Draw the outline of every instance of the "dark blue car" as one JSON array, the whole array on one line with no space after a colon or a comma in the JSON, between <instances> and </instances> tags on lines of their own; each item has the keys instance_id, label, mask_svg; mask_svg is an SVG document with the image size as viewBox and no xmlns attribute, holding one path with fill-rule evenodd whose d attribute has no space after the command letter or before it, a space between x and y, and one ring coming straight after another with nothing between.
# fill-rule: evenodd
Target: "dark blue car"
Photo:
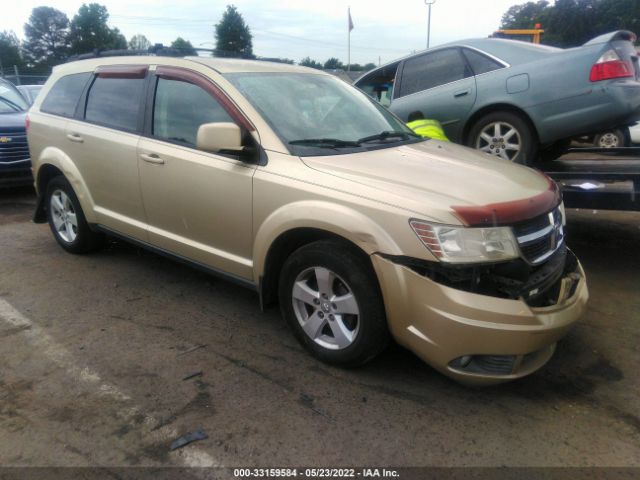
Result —
<instances>
[{"instance_id":1,"label":"dark blue car","mask_svg":"<svg viewBox=\"0 0 640 480\"><path fill-rule=\"evenodd\" d=\"M0 78L0 187L27 185L32 184L31 164L26 135L25 121L29 106L27 101L12 84Z\"/></svg>"}]
</instances>

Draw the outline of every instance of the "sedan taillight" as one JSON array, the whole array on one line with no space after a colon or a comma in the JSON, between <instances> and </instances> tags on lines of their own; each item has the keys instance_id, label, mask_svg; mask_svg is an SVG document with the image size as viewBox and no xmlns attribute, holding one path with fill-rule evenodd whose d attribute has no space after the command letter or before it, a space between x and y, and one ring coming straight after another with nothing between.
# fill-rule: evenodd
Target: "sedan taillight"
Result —
<instances>
[{"instance_id":1,"label":"sedan taillight","mask_svg":"<svg viewBox=\"0 0 640 480\"><path fill-rule=\"evenodd\" d=\"M632 64L621 59L614 50L609 50L599 58L597 62L592 67L590 74L590 81L595 82L619 78L635 77L634 69Z\"/></svg>"}]
</instances>

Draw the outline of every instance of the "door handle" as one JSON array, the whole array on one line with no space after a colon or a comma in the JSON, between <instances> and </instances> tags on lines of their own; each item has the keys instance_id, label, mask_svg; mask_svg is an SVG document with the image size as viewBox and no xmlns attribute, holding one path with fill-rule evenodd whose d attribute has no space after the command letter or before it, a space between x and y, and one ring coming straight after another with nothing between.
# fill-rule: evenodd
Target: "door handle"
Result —
<instances>
[{"instance_id":1,"label":"door handle","mask_svg":"<svg viewBox=\"0 0 640 480\"><path fill-rule=\"evenodd\" d=\"M454 94L454 98L459 98L467 95L471 92L470 91L468 88L467 90L455 92Z\"/></svg>"},{"instance_id":2,"label":"door handle","mask_svg":"<svg viewBox=\"0 0 640 480\"><path fill-rule=\"evenodd\" d=\"M152 153L148 154L140 154L140 158L144 161L148 163L156 164L160 165L165 163L164 159L163 159L156 154Z\"/></svg>"},{"instance_id":3,"label":"door handle","mask_svg":"<svg viewBox=\"0 0 640 480\"><path fill-rule=\"evenodd\" d=\"M67 138L71 141L77 143L83 143L84 141L83 137L76 133L69 133L68 135L67 133Z\"/></svg>"}]
</instances>

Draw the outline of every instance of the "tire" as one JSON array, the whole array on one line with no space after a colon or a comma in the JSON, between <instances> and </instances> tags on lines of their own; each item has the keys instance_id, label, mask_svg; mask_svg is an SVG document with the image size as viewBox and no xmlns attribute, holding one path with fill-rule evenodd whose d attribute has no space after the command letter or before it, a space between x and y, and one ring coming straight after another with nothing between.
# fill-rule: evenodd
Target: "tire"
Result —
<instances>
[{"instance_id":1,"label":"tire","mask_svg":"<svg viewBox=\"0 0 640 480\"><path fill-rule=\"evenodd\" d=\"M370 263L351 248L337 241L319 241L299 248L288 258L283 266L279 281L279 297L282 314L300 343L317 358L326 363L348 367L362 365L376 356L387 346L389 338L383 301L375 273Z\"/></svg>"},{"instance_id":2,"label":"tire","mask_svg":"<svg viewBox=\"0 0 640 480\"><path fill-rule=\"evenodd\" d=\"M621 129L615 129L608 131L602 132L596 135L593 143L594 147L599 148L612 148L625 147L630 145L629 133Z\"/></svg>"},{"instance_id":3,"label":"tire","mask_svg":"<svg viewBox=\"0 0 640 480\"><path fill-rule=\"evenodd\" d=\"M48 223L55 238L62 248L71 253L77 254L90 252L99 248L103 243L104 235L91 231L76 195L68 181L63 176L57 176L51 180L47 186L45 197Z\"/></svg>"},{"instance_id":4,"label":"tire","mask_svg":"<svg viewBox=\"0 0 640 480\"><path fill-rule=\"evenodd\" d=\"M508 111L496 111L483 116L471 127L467 140L467 145L471 147L516 163L531 165L535 163L538 149L537 135L530 123L518 114Z\"/></svg>"}]
</instances>

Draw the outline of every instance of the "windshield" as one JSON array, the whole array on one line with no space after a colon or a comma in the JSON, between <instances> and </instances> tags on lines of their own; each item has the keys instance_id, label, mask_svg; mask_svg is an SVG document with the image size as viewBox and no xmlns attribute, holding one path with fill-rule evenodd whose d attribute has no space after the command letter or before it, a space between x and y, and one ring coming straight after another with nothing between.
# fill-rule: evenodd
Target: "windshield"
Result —
<instances>
[{"instance_id":1,"label":"windshield","mask_svg":"<svg viewBox=\"0 0 640 480\"><path fill-rule=\"evenodd\" d=\"M21 112L27 110L29 107L22 95L10 84L4 81L0 81L0 113L12 113Z\"/></svg>"},{"instance_id":2,"label":"windshield","mask_svg":"<svg viewBox=\"0 0 640 480\"><path fill-rule=\"evenodd\" d=\"M333 155L386 147L405 143L421 141L403 122L360 91L333 76L301 73L235 73L225 75L259 112L293 153L302 156Z\"/></svg>"}]
</instances>

